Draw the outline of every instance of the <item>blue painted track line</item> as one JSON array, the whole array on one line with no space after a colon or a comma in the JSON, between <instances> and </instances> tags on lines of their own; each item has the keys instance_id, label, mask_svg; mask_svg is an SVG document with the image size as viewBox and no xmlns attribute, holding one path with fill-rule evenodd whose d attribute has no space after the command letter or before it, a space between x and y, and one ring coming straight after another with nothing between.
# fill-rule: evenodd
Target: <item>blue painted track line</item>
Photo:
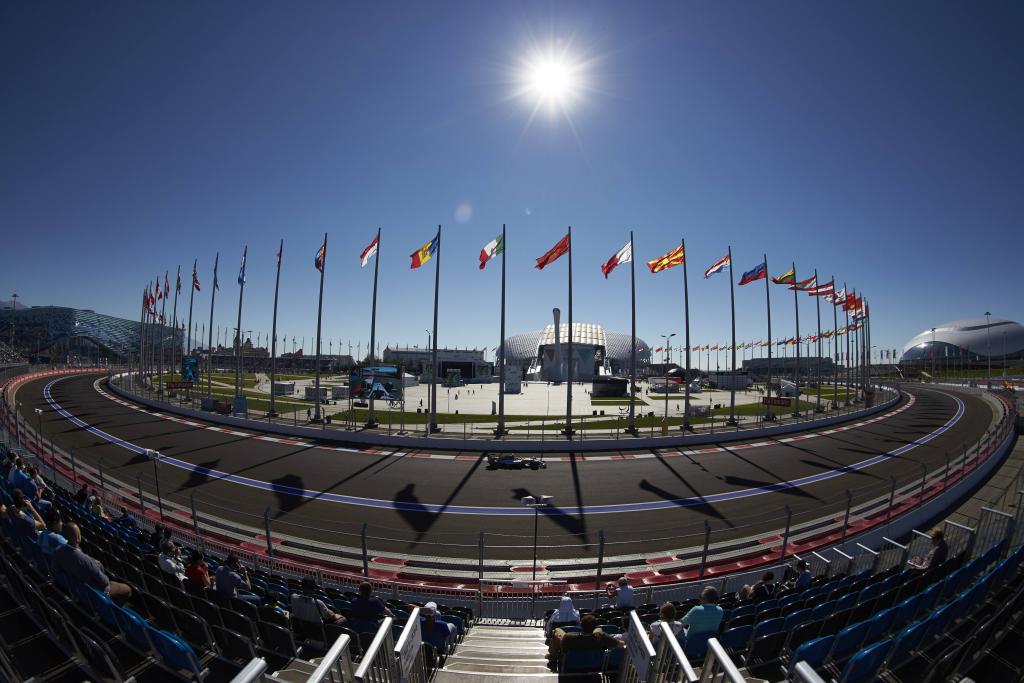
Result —
<instances>
[{"instance_id":1,"label":"blue painted track line","mask_svg":"<svg viewBox=\"0 0 1024 683\"><path fill-rule=\"evenodd\" d=\"M902 455L937 438L954 427L965 414L965 405L961 399L951 394L939 392L953 399L957 405L956 413L945 423L930 433L917 440L890 451L847 466L788 481L700 497L693 497L668 500L562 508L547 508L541 512L547 516L643 512L729 501L791 489L839 477L851 472L861 470ZM166 455L160 455L162 463L215 479L275 493L329 502L410 512L505 516L534 515L533 509L520 507L499 507L463 506L405 502L335 494L276 484L203 467ZM44 398L53 410L77 426L108 442L144 456L147 449L119 438L87 423L64 409L52 396L51 387L68 377L51 380L44 388Z\"/></svg>"}]
</instances>

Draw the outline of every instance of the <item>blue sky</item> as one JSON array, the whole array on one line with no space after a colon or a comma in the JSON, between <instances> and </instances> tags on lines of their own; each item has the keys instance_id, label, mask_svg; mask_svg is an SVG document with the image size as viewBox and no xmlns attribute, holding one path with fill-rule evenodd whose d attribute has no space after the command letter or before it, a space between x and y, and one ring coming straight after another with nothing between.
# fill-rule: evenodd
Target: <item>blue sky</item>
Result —
<instances>
[{"instance_id":1,"label":"blue sky","mask_svg":"<svg viewBox=\"0 0 1024 683\"><path fill-rule=\"evenodd\" d=\"M208 319L212 259L219 250L223 267L216 319L221 326L234 325L237 269L243 245L250 245L243 329L269 332L276 240L286 238L278 333L311 340L315 330L317 273L311 264L324 232L330 232L325 297L324 340L368 340L372 270L358 268L358 255L380 225L383 229L378 337L382 343L424 344L431 319L433 268L410 271L408 257L443 224L441 345L494 347L498 336L498 270L476 268L479 249L508 223L509 333L543 327L555 305L566 310L565 260L538 273L532 262L574 226L575 319L629 332L628 270L620 268L605 282L598 267L636 231L636 258L645 261L688 239L693 342L728 342L728 281L699 275L732 244L737 275L767 257L773 275L795 262L802 277L815 267L865 292L872 304L874 343L889 348L940 322L984 313L1024 320L1019 287L1024 207L1024 96L1022 92L1024 8L1019 3L483 2L407 3L6 3L0 6L0 123L5 137L0 162L0 220L3 226L0 293L16 292L26 304L63 304L136 318L141 289L152 277L198 258L204 290L196 299L196 320ZM561 113L531 116L532 100L515 96L524 57L552 44L584 63L582 94ZM639 334L656 345L660 334L682 331L681 268L659 274L637 273ZM764 287L746 286L736 290L739 340L764 337ZM773 288L775 335L791 334L793 309L790 292ZM815 313L811 299L803 299L800 319L808 332Z\"/></svg>"}]
</instances>

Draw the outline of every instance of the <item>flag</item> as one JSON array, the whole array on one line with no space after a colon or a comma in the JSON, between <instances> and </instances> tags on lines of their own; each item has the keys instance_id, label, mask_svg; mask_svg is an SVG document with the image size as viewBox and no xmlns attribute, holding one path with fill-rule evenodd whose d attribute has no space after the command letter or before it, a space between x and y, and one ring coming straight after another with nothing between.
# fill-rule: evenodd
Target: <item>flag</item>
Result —
<instances>
[{"instance_id":1,"label":"flag","mask_svg":"<svg viewBox=\"0 0 1024 683\"><path fill-rule=\"evenodd\" d=\"M664 255L660 257L648 261L647 264L652 273L657 273L669 268L682 264L685 260L685 253L682 244Z\"/></svg>"},{"instance_id":2,"label":"flag","mask_svg":"<svg viewBox=\"0 0 1024 683\"><path fill-rule=\"evenodd\" d=\"M633 258L632 251L632 243L628 242L619 250L606 262L601 266L601 270L607 280L609 275L619 264L632 262Z\"/></svg>"},{"instance_id":3,"label":"flag","mask_svg":"<svg viewBox=\"0 0 1024 683\"><path fill-rule=\"evenodd\" d=\"M437 250L438 236L435 236L432 240L410 255L411 259L410 269L415 269L419 268L427 262Z\"/></svg>"},{"instance_id":4,"label":"flag","mask_svg":"<svg viewBox=\"0 0 1024 683\"><path fill-rule=\"evenodd\" d=\"M767 278L767 272L766 263L763 262L754 268L744 273L743 274L738 284L742 286L755 281Z\"/></svg>"},{"instance_id":5,"label":"flag","mask_svg":"<svg viewBox=\"0 0 1024 683\"><path fill-rule=\"evenodd\" d=\"M486 244L481 250L479 257L479 269L483 270L490 259L504 252L504 235L498 235L497 237Z\"/></svg>"},{"instance_id":6,"label":"flag","mask_svg":"<svg viewBox=\"0 0 1024 683\"><path fill-rule=\"evenodd\" d=\"M279 244L279 249L276 255L276 265L279 269L280 267L283 254L283 238Z\"/></svg>"},{"instance_id":7,"label":"flag","mask_svg":"<svg viewBox=\"0 0 1024 683\"><path fill-rule=\"evenodd\" d=\"M322 273L325 264L326 254L326 236L325 239L321 246L318 250L315 257L314 261L314 265L316 269Z\"/></svg>"},{"instance_id":8,"label":"flag","mask_svg":"<svg viewBox=\"0 0 1024 683\"><path fill-rule=\"evenodd\" d=\"M654 352L657 353L663 352L663 347L659 347L655 349Z\"/></svg>"},{"instance_id":9,"label":"flag","mask_svg":"<svg viewBox=\"0 0 1024 683\"><path fill-rule=\"evenodd\" d=\"M858 299L854 292L850 292L846 297L842 304L843 310L849 312L856 311L858 304Z\"/></svg>"},{"instance_id":10,"label":"flag","mask_svg":"<svg viewBox=\"0 0 1024 683\"><path fill-rule=\"evenodd\" d=\"M809 291L817 288L817 276L812 274L811 278L795 283L789 287L789 289L799 291Z\"/></svg>"},{"instance_id":11,"label":"flag","mask_svg":"<svg viewBox=\"0 0 1024 683\"><path fill-rule=\"evenodd\" d=\"M171 293L169 282L168 273L168 271L165 271L165 285L164 292L165 290L165 295L169 297Z\"/></svg>"},{"instance_id":12,"label":"flag","mask_svg":"<svg viewBox=\"0 0 1024 683\"><path fill-rule=\"evenodd\" d=\"M244 249L243 254L241 261L240 268L237 280L239 285L245 285L245 274L247 254L247 245Z\"/></svg>"},{"instance_id":13,"label":"flag","mask_svg":"<svg viewBox=\"0 0 1024 683\"><path fill-rule=\"evenodd\" d=\"M827 297L834 294L834 281L830 281L828 282L806 290L809 296L822 296Z\"/></svg>"},{"instance_id":14,"label":"flag","mask_svg":"<svg viewBox=\"0 0 1024 683\"><path fill-rule=\"evenodd\" d=\"M180 269L179 268L179 272L176 275L176 280L175 293L178 294L181 292L181 288Z\"/></svg>"},{"instance_id":15,"label":"flag","mask_svg":"<svg viewBox=\"0 0 1024 683\"><path fill-rule=\"evenodd\" d=\"M796 283L796 276L795 271L792 267L790 270L780 276L771 278L771 281L775 284L789 284L791 285Z\"/></svg>"},{"instance_id":16,"label":"flag","mask_svg":"<svg viewBox=\"0 0 1024 683\"><path fill-rule=\"evenodd\" d=\"M844 304L846 299L847 294L845 288L831 294L825 294L825 300L830 303L836 306L840 306Z\"/></svg>"},{"instance_id":17,"label":"flag","mask_svg":"<svg viewBox=\"0 0 1024 683\"><path fill-rule=\"evenodd\" d=\"M161 300L162 300L163 296L160 287L159 279L157 277L156 284L156 294L155 299L156 301Z\"/></svg>"},{"instance_id":18,"label":"flag","mask_svg":"<svg viewBox=\"0 0 1024 683\"><path fill-rule=\"evenodd\" d=\"M536 268L541 270L555 261L569 251L570 244L568 233L561 240L542 256L536 259Z\"/></svg>"},{"instance_id":19,"label":"flag","mask_svg":"<svg viewBox=\"0 0 1024 683\"><path fill-rule=\"evenodd\" d=\"M706 279L713 275L722 271L727 267L731 268L731 262L730 257L728 254L717 261L705 271L704 277Z\"/></svg>"},{"instance_id":20,"label":"flag","mask_svg":"<svg viewBox=\"0 0 1024 683\"><path fill-rule=\"evenodd\" d=\"M365 267L370 259L377 253L379 242L379 235L374 237L370 244L363 250L360 256L361 267Z\"/></svg>"}]
</instances>

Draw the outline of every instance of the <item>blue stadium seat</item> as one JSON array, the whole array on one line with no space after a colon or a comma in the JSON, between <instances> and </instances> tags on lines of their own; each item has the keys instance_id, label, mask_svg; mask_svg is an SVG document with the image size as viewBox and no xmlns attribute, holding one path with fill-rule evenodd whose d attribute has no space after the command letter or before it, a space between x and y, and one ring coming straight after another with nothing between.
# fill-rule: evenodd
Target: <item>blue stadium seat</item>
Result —
<instances>
[{"instance_id":1,"label":"blue stadium seat","mask_svg":"<svg viewBox=\"0 0 1024 683\"><path fill-rule=\"evenodd\" d=\"M895 637L893 647L888 656L887 663L899 664L905 660L913 650L917 649L922 642L925 632L925 622L915 622L902 630Z\"/></svg>"},{"instance_id":2,"label":"blue stadium seat","mask_svg":"<svg viewBox=\"0 0 1024 683\"><path fill-rule=\"evenodd\" d=\"M766 635L782 631L785 623L785 619L777 617L758 622L754 627L752 638L755 640Z\"/></svg>"},{"instance_id":3,"label":"blue stadium seat","mask_svg":"<svg viewBox=\"0 0 1024 683\"><path fill-rule=\"evenodd\" d=\"M868 629L868 621L862 621L845 628L836 635L832 651L829 657L831 661L841 665L860 648Z\"/></svg>"},{"instance_id":4,"label":"blue stadium seat","mask_svg":"<svg viewBox=\"0 0 1024 683\"><path fill-rule=\"evenodd\" d=\"M896 613L892 626L894 628L901 628L915 620L919 612L924 601L923 595L919 593L904 600L895 607Z\"/></svg>"},{"instance_id":5,"label":"blue stadium seat","mask_svg":"<svg viewBox=\"0 0 1024 683\"><path fill-rule=\"evenodd\" d=\"M872 643L879 640L891 631L897 614L897 608L888 608L878 613L868 621L868 627L864 635L862 643Z\"/></svg>"},{"instance_id":6,"label":"blue stadium seat","mask_svg":"<svg viewBox=\"0 0 1024 683\"><path fill-rule=\"evenodd\" d=\"M814 621L822 619L836 611L835 609L837 601L832 600L813 607L810 619Z\"/></svg>"},{"instance_id":7,"label":"blue stadium seat","mask_svg":"<svg viewBox=\"0 0 1024 683\"><path fill-rule=\"evenodd\" d=\"M834 612L841 612L854 607L858 601L858 594L852 591L837 599L834 609Z\"/></svg>"},{"instance_id":8,"label":"blue stadium seat","mask_svg":"<svg viewBox=\"0 0 1024 683\"><path fill-rule=\"evenodd\" d=\"M560 671L566 673L598 672L602 669L605 658L605 651L597 649L577 649L575 650L570 650L564 653L561 660Z\"/></svg>"},{"instance_id":9,"label":"blue stadium seat","mask_svg":"<svg viewBox=\"0 0 1024 683\"><path fill-rule=\"evenodd\" d=\"M834 641L834 636L826 636L806 642L797 648L790 660L788 670L788 677L792 677L796 663L803 661L815 669L821 668L825 662L832 648Z\"/></svg>"},{"instance_id":10,"label":"blue stadium seat","mask_svg":"<svg viewBox=\"0 0 1024 683\"><path fill-rule=\"evenodd\" d=\"M753 633L753 625L744 625L728 629L717 638L724 648L733 653L739 653L745 651Z\"/></svg>"},{"instance_id":11,"label":"blue stadium seat","mask_svg":"<svg viewBox=\"0 0 1024 683\"><path fill-rule=\"evenodd\" d=\"M190 646L171 633L151 628L148 634L154 647L161 657L165 665L174 670L186 671L200 681L203 677L203 670L195 653Z\"/></svg>"},{"instance_id":12,"label":"blue stadium seat","mask_svg":"<svg viewBox=\"0 0 1024 683\"><path fill-rule=\"evenodd\" d=\"M877 673L893 645L892 639L886 639L865 648L853 656L847 663L840 678L840 683L865 683L876 680Z\"/></svg>"},{"instance_id":13,"label":"blue stadium seat","mask_svg":"<svg viewBox=\"0 0 1024 683\"><path fill-rule=\"evenodd\" d=\"M812 609L803 609L785 617L784 618L783 630L788 633L798 626L811 620L812 618Z\"/></svg>"}]
</instances>

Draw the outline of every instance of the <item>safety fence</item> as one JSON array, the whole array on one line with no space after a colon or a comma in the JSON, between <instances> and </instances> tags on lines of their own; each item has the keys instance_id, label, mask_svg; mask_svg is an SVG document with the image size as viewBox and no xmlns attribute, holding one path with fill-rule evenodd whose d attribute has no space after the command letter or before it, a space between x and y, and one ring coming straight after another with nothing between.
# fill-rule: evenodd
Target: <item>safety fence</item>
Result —
<instances>
[{"instance_id":1,"label":"safety fence","mask_svg":"<svg viewBox=\"0 0 1024 683\"><path fill-rule=\"evenodd\" d=\"M450 605L468 607L484 618L527 620L556 605L559 596L568 593L586 604L602 600L601 581L624 572L618 564L612 574L598 559L591 589L563 579L547 578L534 583L490 578L495 573L484 559L482 541L479 561L465 566L477 571L460 586L440 582L386 578L371 570L371 557L377 556L366 546L365 525L362 548L353 552L324 544L324 555L351 559L351 566L334 566L287 553L290 540L275 536L266 513L264 529L240 527L214 515L192 495L186 504L161 497L158 481L143 483L141 477L131 486L106 474L101 460L95 468L48 440L38 440L36 427L4 401L5 441L62 487L73 489L83 484L94 486L108 511L123 508L138 515L143 528L163 521L183 543L222 555L233 553L258 570L295 577L312 576L322 583L348 588L368 578L377 589L394 597L412 599L427 594ZM741 558L746 567L728 568L726 548L736 543L716 541L708 528L702 545L689 550L691 576L662 585L640 578L638 592L646 602L697 597L703 585L711 584L728 593L754 581L764 570L782 576L793 559L805 559L816 574L835 575L897 566L926 550L924 535L914 535L904 544L883 536L865 545L861 541L866 531L891 529L897 518L913 512L916 506L952 491L1005 443L1012 429L1014 413L1008 407L995 427L936 471L922 473L920 480L895 481L889 496L855 504L850 495L842 524L834 523L819 538L799 536L800 527L787 514L778 547L760 549L759 562ZM947 521L944 526L951 552L969 549L974 554L1004 538L1018 545L1024 522L1024 510L1018 505L1015 515L984 508L975 528Z\"/></svg>"}]
</instances>

